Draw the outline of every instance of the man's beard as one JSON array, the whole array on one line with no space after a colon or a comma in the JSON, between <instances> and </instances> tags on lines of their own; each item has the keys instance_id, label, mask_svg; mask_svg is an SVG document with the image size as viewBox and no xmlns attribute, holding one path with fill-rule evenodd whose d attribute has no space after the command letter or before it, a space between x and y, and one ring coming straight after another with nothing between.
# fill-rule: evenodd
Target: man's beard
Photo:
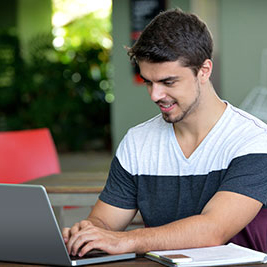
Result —
<instances>
[{"instance_id":1,"label":"man's beard","mask_svg":"<svg viewBox=\"0 0 267 267\"><path fill-rule=\"evenodd\" d=\"M197 85L197 95L194 100L186 109L182 110L181 109L181 114L177 115L176 117L172 118L171 117L168 113L162 113L163 118L166 122L171 123L176 123L181 121L188 115L194 111L199 104L200 96L200 87L198 83Z\"/></svg>"}]
</instances>

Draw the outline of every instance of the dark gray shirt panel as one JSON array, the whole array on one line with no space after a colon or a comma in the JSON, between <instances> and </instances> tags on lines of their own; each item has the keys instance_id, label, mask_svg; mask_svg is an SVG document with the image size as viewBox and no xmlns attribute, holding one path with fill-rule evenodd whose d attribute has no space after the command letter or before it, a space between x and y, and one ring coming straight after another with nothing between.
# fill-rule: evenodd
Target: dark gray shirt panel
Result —
<instances>
[{"instance_id":1,"label":"dark gray shirt panel","mask_svg":"<svg viewBox=\"0 0 267 267\"><path fill-rule=\"evenodd\" d=\"M251 155L242 156L232 160L228 170L213 171L205 175L171 176L132 175L123 168L116 157L113 160L108 180L106 185L100 196L101 200L111 205L122 208L129 209L139 209L147 226L156 226L163 225L167 223L201 213L203 208L216 192L221 191L229 191L243 194L258 200L266 205L267 191L267 154L249 154Z\"/></svg>"},{"instance_id":2,"label":"dark gray shirt panel","mask_svg":"<svg viewBox=\"0 0 267 267\"><path fill-rule=\"evenodd\" d=\"M117 157L114 157L112 161L110 170L108 178L104 189L100 195L100 200L109 204L120 208L129 209L137 209L137 188L134 181L133 176L128 172L121 166Z\"/></svg>"},{"instance_id":3,"label":"dark gray shirt panel","mask_svg":"<svg viewBox=\"0 0 267 267\"><path fill-rule=\"evenodd\" d=\"M248 196L257 200L263 203L264 207L266 207L267 201L267 154L250 154L235 158L230 164L224 176L220 186L219 191L230 191L242 194Z\"/></svg>"}]
</instances>

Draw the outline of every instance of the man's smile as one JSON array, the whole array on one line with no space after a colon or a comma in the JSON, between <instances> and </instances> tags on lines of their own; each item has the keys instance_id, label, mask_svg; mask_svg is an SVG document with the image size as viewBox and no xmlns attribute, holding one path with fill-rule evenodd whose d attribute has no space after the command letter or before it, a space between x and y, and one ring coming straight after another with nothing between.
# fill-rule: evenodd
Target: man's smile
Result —
<instances>
[{"instance_id":1,"label":"man's smile","mask_svg":"<svg viewBox=\"0 0 267 267\"><path fill-rule=\"evenodd\" d=\"M157 104L160 108L162 112L168 112L172 110L175 106L176 104L176 102L166 103L162 102L158 101L160 102L157 102Z\"/></svg>"}]
</instances>

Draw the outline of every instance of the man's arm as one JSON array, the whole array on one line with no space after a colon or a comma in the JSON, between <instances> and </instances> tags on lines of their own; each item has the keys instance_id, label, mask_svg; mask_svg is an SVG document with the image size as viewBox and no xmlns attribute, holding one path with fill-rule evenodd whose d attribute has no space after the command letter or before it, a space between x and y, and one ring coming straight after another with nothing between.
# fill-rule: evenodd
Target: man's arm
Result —
<instances>
[{"instance_id":1,"label":"man's arm","mask_svg":"<svg viewBox=\"0 0 267 267\"><path fill-rule=\"evenodd\" d=\"M148 229L147 236L143 232L143 242L139 244L139 239L136 240L137 248L142 251L153 250L174 249L198 247L212 246L224 244L232 237L244 228L256 215L262 206L262 204L258 201L240 194L229 192L217 192L204 208L201 214L193 216L159 227ZM149 236L154 236L153 241L148 239Z\"/></svg>"},{"instance_id":2,"label":"man's arm","mask_svg":"<svg viewBox=\"0 0 267 267\"><path fill-rule=\"evenodd\" d=\"M63 232L63 237L68 238L67 245L68 251L75 255L79 252L80 257L93 248L101 249L110 253L119 253L132 252L143 253L152 250L177 249L184 248L212 246L226 243L232 237L244 228L256 215L259 211L263 204L258 201L243 195L235 193L223 191L224 192L217 192L204 208L201 214L182 219L159 227L143 228L125 232L117 232L124 229L129 222L134 217L136 210L126 210L113 207L100 201L89 217L90 221L82 221L79 225L75 225L71 230Z\"/></svg>"}]
</instances>

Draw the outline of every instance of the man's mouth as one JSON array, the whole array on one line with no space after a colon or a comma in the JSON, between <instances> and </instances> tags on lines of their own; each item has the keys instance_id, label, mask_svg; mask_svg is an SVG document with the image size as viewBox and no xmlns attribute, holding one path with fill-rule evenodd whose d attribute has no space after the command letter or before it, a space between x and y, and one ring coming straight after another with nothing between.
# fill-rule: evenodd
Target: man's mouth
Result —
<instances>
[{"instance_id":1,"label":"man's mouth","mask_svg":"<svg viewBox=\"0 0 267 267\"><path fill-rule=\"evenodd\" d=\"M175 102L173 103L158 103L158 105L160 108L162 112L168 112L172 110L176 104Z\"/></svg>"}]
</instances>

